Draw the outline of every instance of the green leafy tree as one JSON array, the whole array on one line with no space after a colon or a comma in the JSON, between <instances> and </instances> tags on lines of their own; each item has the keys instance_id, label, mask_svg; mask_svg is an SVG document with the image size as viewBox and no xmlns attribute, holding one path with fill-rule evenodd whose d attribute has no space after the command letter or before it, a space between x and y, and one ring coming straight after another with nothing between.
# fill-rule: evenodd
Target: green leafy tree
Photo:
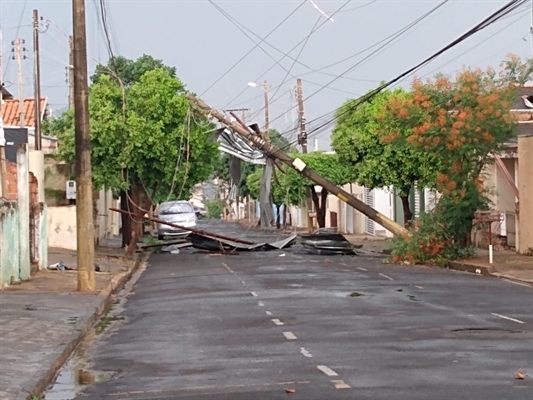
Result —
<instances>
[{"instance_id":1,"label":"green leafy tree","mask_svg":"<svg viewBox=\"0 0 533 400\"><path fill-rule=\"evenodd\" d=\"M95 188L104 187L130 193L131 204L126 204L126 208L138 208L137 212L140 216L155 202L170 199L188 199L193 186L209 177L219 159L218 146L212 135L213 126L204 118L192 115L192 110L185 96L186 91L182 82L171 74L167 67L146 71L139 79L124 90L113 78L107 75L99 76L91 87L89 97L91 133L91 152ZM73 161L75 157L73 128L56 131L60 143L59 154L66 161ZM66 124L68 113L63 116ZM59 121L51 123L60 126Z\"/></svg>"},{"instance_id":2,"label":"green leafy tree","mask_svg":"<svg viewBox=\"0 0 533 400\"><path fill-rule=\"evenodd\" d=\"M402 201L405 225L408 227L413 216L412 207L409 203L409 194L417 182L419 186L426 187L435 161L432 155L421 151L405 142L397 141L393 143L386 141L391 136L408 137L411 133L410 127L399 127L382 119L384 108L390 103L406 101L413 95L402 89L392 91L385 91L372 98L372 100L357 107L353 107L354 100L348 100L337 111L337 124L332 135L332 146L342 163L351 166L357 183L370 189L386 188L393 186ZM348 114L345 110L352 110Z\"/></svg>"},{"instance_id":3,"label":"green leafy tree","mask_svg":"<svg viewBox=\"0 0 533 400\"><path fill-rule=\"evenodd\" d=\"M128 87L139 81L146 72L158 69L165 69L171 77L176 77L176 68L167 66L163 64L162 60L155 59L151 56L144 54L142 56L135 60L128 59L122 56L117 56L110 58L107 65L97 65L95 72L91 77L91 80L94 84L98 82L100 78L107 76L111 77L115 82L121 81L124 87Z\"/></svg>"}]
</instances>

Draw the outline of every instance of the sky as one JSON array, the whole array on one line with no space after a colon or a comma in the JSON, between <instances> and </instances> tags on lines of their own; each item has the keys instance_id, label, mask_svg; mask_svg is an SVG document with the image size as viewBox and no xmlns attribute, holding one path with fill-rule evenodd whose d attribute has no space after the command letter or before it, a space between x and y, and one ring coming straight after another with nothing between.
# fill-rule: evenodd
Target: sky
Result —
<instances>
[{"instance_id":1,"label":"sky","mask_svg":"<svg viewBox=\"0 0 533 400\"><path fill-rule=\"evenodd\" d=\"M457 38L509 1L507 0L450 0L386 46L383 40L401 30L443 2L428 0L315 0L249 0L102 0L106 7L112 54L134 59L146 53L177 69L178 75L187 87L210 105L221 110L229 108L248 108L247 121L264 124L264 99L262 86L253 87L247 84L268 82L271 126L294 140L297 121L295 92L296 78L302 78L305 112L309 131L323 120L316 120L332 112L348 99L357 97L408 70ZM72 0L0 0L0 24L2 31L2 69L6 88L15 95L19 94L17 64L11 57L12 41L18 37L25 40L26 56L22 68L23 95L33 96L32 11L37 8L41 17L41 94L47 97L54 113L66 107L68 99L67 67L68 63L68 36L72 31ZM531 7L526 5L437 58L417 73L418 77L430 78L438 72L452 75L463 67L497 67L509 52L528 59L532 52L530 29L532 16ZM100 0L86 0L89 73L100 63L105 64L110 55L102 24ZM310 149L317 138L320 150L329 149L330 129L310 135ZM412 76L400 82L400 86L409 87Z\"/></svg>"}]
</instances>

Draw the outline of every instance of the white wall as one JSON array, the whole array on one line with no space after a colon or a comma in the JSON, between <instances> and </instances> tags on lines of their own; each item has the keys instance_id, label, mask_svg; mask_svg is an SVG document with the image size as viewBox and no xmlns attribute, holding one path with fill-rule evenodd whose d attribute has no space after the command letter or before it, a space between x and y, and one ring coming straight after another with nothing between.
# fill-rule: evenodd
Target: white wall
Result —
<instances>
[{"instance_id":1,"label":"white wall","mask_svg":"<svg viewBox=\"0 0 533 400\"><path fill-rule=\"evenodd\" d=\"M76 250L77 246L76 236L76 206L70 206L48 207L47 217L48 237L48 246L72 250ZM102 190L96 203L96 217L95 236L97 244L110 237L118 234L120 226L120 217L119 213L108 211L110 207L120 208L118 200L113 199L112 192Z\"/></svg>"},{"instance_id":2,"label":"white wall","mask_svg":"<svg viewBox=\"0 0 533 400\"><path fill-rule=\"evenodd\" d=\"M76 206L65 206L61 207L48 207L47 219L48 233L48 246L51 247L73 250L77 250L76 219Z\"/></svg>"}]
</instances>

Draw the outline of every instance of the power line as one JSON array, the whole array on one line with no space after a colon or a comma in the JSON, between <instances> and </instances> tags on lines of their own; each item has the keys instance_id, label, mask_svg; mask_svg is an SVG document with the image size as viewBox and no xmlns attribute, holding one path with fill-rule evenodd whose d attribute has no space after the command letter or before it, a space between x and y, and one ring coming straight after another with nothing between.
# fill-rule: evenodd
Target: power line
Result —
<instances>
[{"instance_id":1,"label":"power line","mask_svg":"<svg viewBox=\"0 0 533 400\"><path fill-rule=\"evenodd\" d=\"M494 33L475 45L470 47L460 54L422 76L420 77L423 78L433 73L442 68L461 57L472 50L478 47L492 38L503 31L511 26L520 20L525 16L522 15L517 18ZM519 12L524 15L530 9Z\"/></svg>"},{"instance_id":2,"label":"power line","mask_svg":"<svg viewBox=\"0 0 533 400\"><path fill-rule=\"evenodd\" d=\"M324 21L299 42L288 51L287 54L289 54L301 44L306 41L309 36L310 36L319 29L326 23L330 21L328 20L324 20ZM247 86L245 89L244 89L237 95L231 100L229 101L227 105L222 108L227 108L229 104L230 104L243 94L248 88ZM274 64L263 73L257 78L256 77L255 81L258 81L262 79L264 75L265 75L277 65L278 64ZM340 10L346 4L352 0L350 0L344 4L338 9ZM285 58L285 56L281 58L277 61L279 62ZM336 14L332 14L332 16L334 15Z\"/></svg>"},{"instance_id":3,"label":"power line","mask_svg":"<svg viewBox=\"0 0 533 400\"><path fill-rule=\"evenodd\" d=\"M379 54L398 38L411 29L414 28L426 18L435 12L447 3L450 0L444 0L444 1L407 25L384 39L351 56L322 68L323 69L329 68L348 60L371 49L384 42L386 42L376 50L364 58L351 68L352 71L355 67L363 65ZM326 85L322 85L316 84L317 86L321 86L321 89L328 88L331 83L343 77L338 75L328 74L335 77L335 79L331 81ZM299 75L304 76L309 73L304 74ZM335 91L339 89L331 89ZM275 97L273 101L277 100ZM344 73L350 72L348 71Z\"/></svg>"},{"instance_id":4,"label":"power line","mask_svg":"<svg viewBox=\"0 0 533 400\"><path fill-rule=\"evenodd\" d=\"M248 56L252 52L263 42L279 28L307 2L307 0L304 0L286 17L271 30L261 41L261 42L257 44L251 49L234 64L214 82L206 89L202 93L200 96L202 96L219 82ZM232 21L222 9L218 6L211 0L208 1L225 15L225 16Z\"/></svg>"},{"instance_id":5,"label":"power line","mask_svg":"<svg viewBox=\"0 0 533 400\"><path fill-rule=\"evenodd\" d=\"M350 72L358 66L362 65L366 61L367 61L377 54L383 49L393 42L399 37L422 21L422 20L436 11L450 0L443 0L442 2L408 25L400 30L382 45L375 50L371 53L339 75L313 93L306 98L308 99L312 97L324 89L332 83L336 81L342 76ZM272 121L274 121L280 117L278 116Z\"/></svg>"},{"instance_id":6,"label":"power line","mask_svg":"<svg viewBox=\"0 0 533 400\"><path fill-rule=\"evenodd\" d=\"M411 75L418 70L445 52L456 46L475 34L480 31L497 22L510 13L520 7L529 2L531 0L512 0L504 6L499 9L488 17L455 40L418 64L388 82L383 84L359 98L346 107L331 119L323 123L308 133L308 136L321 130L332 124L337 119L351 112L363 103L368 101L388 87ZM324 118L329 115L337 114L338 109L326 114L318 119ZM308 97L309 99L323 89L319 89Z\"/></svg>"},{"instance_id":7,"label":"power line","mask_svg":"<svg viewBox=\"0 0 533 400\"><path fill-rule=\"evenodd\" d=\"M27 0L24 0L23 7L19 20L19 22L17 26L16 35L15 33L15 38L18 38L22 24L23 19L27 4ZM4 71L5 72L1 75L5 77L7 73L10 64L11 58L9 57L7 57L7 61Z\"/></svg>"}]
</instances>

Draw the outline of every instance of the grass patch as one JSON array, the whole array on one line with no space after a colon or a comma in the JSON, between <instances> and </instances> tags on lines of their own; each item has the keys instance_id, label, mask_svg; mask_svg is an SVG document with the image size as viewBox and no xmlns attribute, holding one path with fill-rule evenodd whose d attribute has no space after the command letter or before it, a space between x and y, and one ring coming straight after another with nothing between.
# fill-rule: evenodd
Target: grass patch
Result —
<instances>
[{"instance_id":1,"label":"grass patch","mask_svg":"<svg viewBox=\"0 0 533 400\"><path fill-rule=\"evenodd\" d=\"M357 292L353 292L348 296L351 297L360 297L364 295L362 294Z\"/></svg>"},{"instance_id":2,"label":"grass patch","mask_svg":"<svg viewBox=\"0 0 533 400\"><path fill-rule=\"evenodd\" d=\"M121 316L109 316L105 315L107 316L102 317L95 329L96 334L100 334L112 324L113 322L118 321L124 320L125 318Z\"/></svg>"},{"instance_id":3,"label":"grass patch","mask_svg":"<svg viewBox=\"0 0 533 400\"><path fill-rule=\"evenodd\" d=\"M413 301L420 301L413 295L407 295L408 298Z\"/></svg>"}]
</instances>

